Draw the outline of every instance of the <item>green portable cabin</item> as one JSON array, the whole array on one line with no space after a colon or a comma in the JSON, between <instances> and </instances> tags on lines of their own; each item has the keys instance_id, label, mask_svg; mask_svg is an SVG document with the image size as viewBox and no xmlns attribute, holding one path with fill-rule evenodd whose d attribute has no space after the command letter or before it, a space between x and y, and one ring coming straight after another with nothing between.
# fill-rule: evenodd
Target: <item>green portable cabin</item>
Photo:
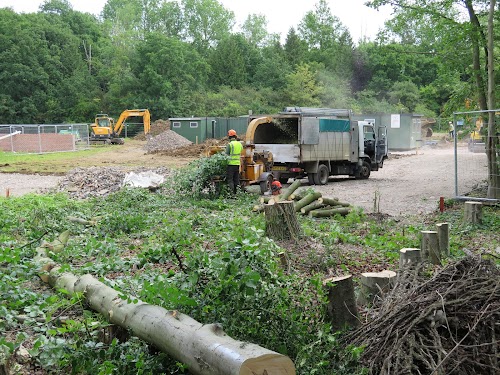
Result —
<instances>
[{"instance_id":1,"label":"green portable cabin","mask_svg":"<svg viewBox=\"0 0 500 375\"><path fill-rule=\"evenodd\" d=\"M202 117L180 118L170 118L170 129L194 143L201 143L208 139L214 138L219 139L226 137L228 130L233 129L237 132L238 135L245 135L248 123L248 117L243 117L232 118L212 117Z\"/></svg>"},{"instance_id":2,"label":"green portable cabin","mask_svg":"<svg viewBox=\"0 0 500 375\"><path fill-rule=\"evenodd\" d=\"M389 151L407 151L415 149L422 146L421 125L422 115L416 114L379 114L357 114L352 116L353 120L359 121L361 120L370 121L374 121L377 126L379 125L386 126L387 128L388 147Z\"/></svg>"}]
</instances>

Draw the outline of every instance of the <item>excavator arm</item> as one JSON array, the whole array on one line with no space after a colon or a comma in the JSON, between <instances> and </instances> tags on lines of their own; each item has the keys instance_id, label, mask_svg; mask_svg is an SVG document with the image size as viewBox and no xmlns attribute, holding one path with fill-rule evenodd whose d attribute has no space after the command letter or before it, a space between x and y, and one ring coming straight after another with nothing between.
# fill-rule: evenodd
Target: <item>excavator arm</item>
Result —
<instances>
[{"instance_id":1,"label":"excavator arm","mask_svg":"<svg viewBox=\"0 0 500 375\"><path fill-rule=\"evenodd\" d=\"M132 110L126 110L122 112L119 118L114 127L113 131L115 136L119 136L124 126L125 121L130 117L143 117L144 131L146 135L150 133L150 113L148 109L134 109Z\"/></svg>"}]
</instances>

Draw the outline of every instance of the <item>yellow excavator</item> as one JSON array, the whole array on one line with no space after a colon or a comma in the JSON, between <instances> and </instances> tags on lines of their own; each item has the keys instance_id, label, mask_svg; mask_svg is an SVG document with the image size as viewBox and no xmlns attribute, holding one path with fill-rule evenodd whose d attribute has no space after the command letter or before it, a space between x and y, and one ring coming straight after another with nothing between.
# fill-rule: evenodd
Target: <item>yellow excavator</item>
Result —
<instances>
[{"instance_id":1,"label":"yellow excavator","mask_svg":"<svg viewBox=\"0 0 500 375\"><path fill-rule=\"evenodd\" d=\"M148 109L133 109L129 110L124 110L115 124L114 119L105 114L97 114L94 123L90 125L91 130L90 141L91 143L120 144L124 144L124 139L120 137L122 131L126 120L131 117L141 117L144 127L144 132L147 137L150 132L150 113Z\"/></svg>"}]
</instances>

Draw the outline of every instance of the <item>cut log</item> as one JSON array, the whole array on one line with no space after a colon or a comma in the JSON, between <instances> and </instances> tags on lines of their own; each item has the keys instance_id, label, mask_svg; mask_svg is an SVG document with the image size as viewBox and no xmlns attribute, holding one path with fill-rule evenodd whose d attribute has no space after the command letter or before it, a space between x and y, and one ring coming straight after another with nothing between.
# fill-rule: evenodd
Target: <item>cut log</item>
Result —
<instances>
[{"instance_id":1,"label":"cut log","mask_svg":"<svg viewBox=\"0 0 500 375\"><path fill-rule=\"evenodd\" d=\"M259 199L259 201L261 204L268 203L271 198L273 198L273 196L261 196Z\"/></svg>"},{"instance_id":2,"label":"cut log","mask_svg":"<svg viewBox=\"0 0 500 375\"><path fill-rule=\"evenodd\" d=\"M389 270L385 270L380 272L370 272L361 274L360 282L361 286L360 291L360 298L361 302L366 303L372 303L377 298L381 298L383 294L388 292L393 285L396 279L397 273Z\"/></svg>"},{"instance_id":3,"label":"cut log","mask_svg":"<svg viewBox=\"0 0 500 375\"><path fill-rule=\"evenodd\" d=\"M413 267L417 266L421 261L421 250L417 248L404 248L400 250L399 267L402 270L406 268Z\"/></svg>"},{"instance_id":4,"label":"cut log","mask_svg":"<svg viewBox=\"0 0 500 375\"><path fill-rule=\"evenodd\" d=\"M441 264L441 259L438 240L438 236L437 231L421 231L421 243L422 259L429 260L432 264L439 265Z\"/></svg>"},{"instance_id":5,"label":"cut log","mask_svg":"<svg viewBox=\"0 0 500 375\"><path fill-rule=\"evenodd\" d=\"M482 222L482 203L478 202L468 201L464 203L464 224L481 224Z\"/></svg>"},{"instance_id":6,"label":"cut log","mask_svg":"<svg viewBox=\"0 0 500 375\"><path fill-rule=\"evenodd\" d=\"M301 191L296 191L291 194L290 195L289 199L291 200L298 201L304 197L306 195L306 191L304 190L299 190Z\"/></svg>"},{"instance_id":7,"label":"cut log","mask_svg":"<svg viewBox=\"0 0 500 375\"><path fill-rule=\"evenodd\" d=\"M449 242L449 223L439 223L435 225L437 226L438 240L439 250L442 257L448 257L450 253Z\"/></svg>"},{"instance_id":8,"label":"cut log","mask_svg":"<svg viewBox=\"0 0 500 375\"><path fill-rule=\"evenodd\" d=\"M337 215L346 216L351 210L350 208L346 207L339 207L341 208L325 209L319 209L312 211L309 212L309 215L313 217L329 217Z\"/></svg>"},{"instance_id":9,"label":"cut log","mask_svg":"<svg viewBox=\"0 0 500 375\"><path fill-rule=\"evenodd\" d=\"M300 212L301 208L302 208L308 205L322 196L323 195L319 192L312 192L308 194L303 198L294 204L296 212Z\"/></svg>"},{"instance_id":10,"label":"cut log","mask_svg":"<svg viewBox=\"0 0 500 375\"><path fill-rule=\"evenodd\" d=\"M297 188L301 186L301 181L299 180L294 180L294 182L287 188L283 190L281 195L280 196L280 200L288 200L290 196Z\"/></svg>"},{"instance_id":11,"label":"cut log","mask_svg":"<svg viewBox=\"0 0 500 375\"><path fill-rule=\"evenodd\" d=\"M301 208L300 211L302 215L308 214L310 211L319 209L325 207L325 205L317 200L315 201L314 201L308 205Z\"/></svg>"},{"instance_id":12,"label":"cut log","mask_svg":"<svg viewBox=\"0 0 500 375\"><path fill-rule=\"evenodd\" d=\"M258 205L254 205L254 207L252 209L253 212L258 212L256 213L263 212L264 210L264 204L260 204Z\"/></svg>"},{"instance_id":13,"label":"cut log","mask_svg":"<svg viewBox=\"0 0 500 375\"><path fill-rule=\"evenodd\" d=\"M351 274L344 276L331 278L324 280L323 285L326 287L328 296L328 303L327 310L330 318L333 331L338 331L348 327L355 327L359 325L359 322L355 296L353 283Z\"/></svg>"},{"instance_id":14,"label":"cut log","mask_svg":"<svg viewBox=\"0 0 500 375\"><path fill-rule=\"evenodd\" d=\"M269 204L264 206L265 218L265 232L267 236L275 240L298 239L301 235L301 228L298 221L293 202L291 201L281 201L274 204Z\"/></svg>"},{"instance_id":15,"label":"cut log","mask_svg":"<svg viewBox=\"0 0 500 375\"><path fill-rule=\"evenodd\" d=\"M70 295L81 293L90 307L105 316L110 322L131 331L136 336L154 345L155 347L187 365L191 374L202 375L220 375L277 374L284 375L295 374L294 364L288 357L251 343L237 341L226 335L219 324L202 324L188 316L176 311L170 311L158 306L151 305L131 297L122 300L121 294L90 275L77 276L70 273L62 273L59 266L51 267L48 283L56 289L65 289ZM46 259L46 254L38 253L34 260L39 265L41 260Z\"/></svg>"},{"instance_id":16,"label":"cut log","mask_svg":"<svg viewBox=\"0 0 500 375\"><path fill-rule=\"evenodd\" d=\"M326 205L335 206L340 205L344 205L339 202L338 198L331 198L325 197L321 197L317 199L319 200L318 201Z\"/></svg>"}]
</instances>

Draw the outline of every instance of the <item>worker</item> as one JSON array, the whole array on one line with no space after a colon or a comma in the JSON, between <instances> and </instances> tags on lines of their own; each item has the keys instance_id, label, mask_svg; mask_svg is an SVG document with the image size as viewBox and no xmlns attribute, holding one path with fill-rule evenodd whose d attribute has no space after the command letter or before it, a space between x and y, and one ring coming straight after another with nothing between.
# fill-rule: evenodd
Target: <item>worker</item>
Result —
<instances>
[{"instance_id":1,"label":"worker","mask_svg":"<svg viewBox=\"0 0 500 375\"><path fill-rule=\"evenodd\" d=\"M271 185L271 189L272 195L277 195L281 194L281 191L282 185L278 180L274 180Z\"/></svg>"},{"instance_id":2,"label":"worker","mask_svg":"<svg viewBox=\"0 0 500 375\"><path fill-rule=\"evenodd\" d=\"M450 121L449 124L449 134L452 139L454 136L454 127L453 122Z\"/></svg>"},{"instance_id":3,"label":"worker","mask_svg":"<svg viewBox=\"0 0 500 375\"><path fill-rule=\"evenodd\" d=\"M240 174L241 153L243 149L242 143L237 140L237 134L235 130L232 129L228 131L228 137L230 141L226 147L226 153L229 157L227 168L227 183L231 194L236 194L237 188L240 184L239 174Z\"/></svg>"}]
</instances>

